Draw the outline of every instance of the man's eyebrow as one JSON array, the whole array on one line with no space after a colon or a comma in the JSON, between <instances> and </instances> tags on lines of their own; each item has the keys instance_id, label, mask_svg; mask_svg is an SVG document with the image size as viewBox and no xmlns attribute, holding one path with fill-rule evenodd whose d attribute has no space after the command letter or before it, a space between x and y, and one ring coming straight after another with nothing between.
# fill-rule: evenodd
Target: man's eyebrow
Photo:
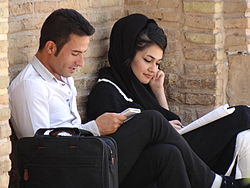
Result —
<instances>
[{"instance_id":1,"label":"man's eyebrow","mask_svg":"<svg viewBox=\"0 0 250 188\"><path fill-rule=\"evenodd\" d=\"M72 50L72 52L83 53L82 51L76 50Z\"/></svg>"}]
</instances>

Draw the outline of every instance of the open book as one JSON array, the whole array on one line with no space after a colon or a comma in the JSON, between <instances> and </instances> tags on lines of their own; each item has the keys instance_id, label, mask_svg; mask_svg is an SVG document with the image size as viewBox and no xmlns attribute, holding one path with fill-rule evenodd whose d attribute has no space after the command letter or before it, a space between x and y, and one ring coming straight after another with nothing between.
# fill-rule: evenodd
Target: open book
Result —
<instances>
[{"instance_id":1,"label":"open book","mask_svg":"<svg viewBox=\"0 0 250 188\"><path fill-rule=\"evenodd\" d=\"M227 104L225 104L217 108L206 114L200 118L187 125L183 128L177 131L181 134L181 135L198 128L203 126L209 123L226 116L234 112L235 108L233 107L229 108L229 105Z\"/></svg>"}]
</instances>

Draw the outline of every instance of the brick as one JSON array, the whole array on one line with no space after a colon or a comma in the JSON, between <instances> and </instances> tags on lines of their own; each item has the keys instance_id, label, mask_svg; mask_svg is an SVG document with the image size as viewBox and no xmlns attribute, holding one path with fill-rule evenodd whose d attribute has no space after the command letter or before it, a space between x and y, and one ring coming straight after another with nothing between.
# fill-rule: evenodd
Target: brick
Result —
<instances>
[{"instance_id":1,"label":"brick","mask_svg":"<svg viewBox=\"0 0 250 188\"><path fill-rule=\"evenodd\" d=\"M0 74L0 89L7 88L9 84L9 80L8 76L1 76Z\"/></svg>"},{"instance_id":2,"label":"brick","mask_svg":"<svg viewBox=\"0 0 250 188\"><path fill-rule=\"evenodd\" d=\"M210 74L214 74L216 71L216 66L212 64L203 64L187 63L188 62L184 63L184 69L186 74L189 75L206 74L206 75Z\"/></svg>"},{"instance_id":3,"label":"brick","mask_svg":"<svg viewBox=\"0 0 250 188\"><path fill-rule=\"evenodd\" d=\"M202 13L219 13L223 11L223 3L221 2L184 2L184 10L185 12Z\"/></svg>"},{"instance_id":4,"label":"brick","mask_svg":"<svg viewBox=\"0 0 250 188\"><path fill-rule=\"evenodd\" d=\"M11 152L11 143L9 139L0 139L0 144L1 148L0 153L0 157L2 157L10 154Z\"/></svg>"},{"instance_id":5,"label":"brick","mask_svg":"<svg viewBox=\"0 0 250 188\"><path fill-rule=\"evenodd\" d=\"M8 104L9 99L8 98L8 94L3 94L5 95L0 95L0 104Z\"/></svg>"},{"instance_id":6,"label":"brick","mask_svg":"<svg viewBox=\"0 0 250 188\"><path fill-rule=\"evenodd\" d=\"M0 138L8 138L11 134L11 129L9 124L7 120L6 123L0 124Z\"/></svg>"},{"instance_id":7,"label":"brick","mask_svg":"<svg viewBox=\"0 0 250 188\"><path fill-rule=\"evenodd\" d=\"M3 34L8 33L8 22L0 22L0 33Z\"/></svg>"},{"instance_id":8,"label":"brick","mask_svg":"<svg viewBox=\"0 0 250 188\"><path fill-rule=\"evenodd\" d=\"M5 34L1 34L0 32L0 43L2 41L6 41L7 39L7 35Z\"/></svg>"},{"instance_id":9,"label":"brick","mask_svg":"<svg viewBox=\"0 0 250 188\"><path fill-rule=\"evenodd\" d=\"M110 8L107 8L103 10L98 11L98 14L93 14L93 12L87 12L83 14L91 23L95 25L99 24L106 25L108 21L109 22L113 21L114 22L123 16L124 16L124 13L121 7L114 7ZM112 13L112 14L110 13L111 11Z\"/></svg>"},{"instance_id":10,"label":"brick","mask_svg":"<svg viewBox=\"0 0 250 188\"><path fill-rule=\"evenodd\" d=\"M191 32L185 32L185 34L184 34L187 41L194 43L205 44L214 44L215 42L215 36L212 34L203 33Z\"/></svg>"},{"instance_id":11,"label":"brick","mask_svg":"<svg viewBox=\"0 0 250 188\"><path fill-rule=\"evenodd\" d=\"M133 6L140 5L142 6L148 3L147 0L141 1L143 0L124 0L124 4L129 6Z\"/></svg>"},{"instance_id":12,"label":"brick","mask_svg":"<svg viewBox=\"0 0 250 188\"><path fill-rule=\"evenodd\" d=\"M181 20L181 12L179 10L175 9L172 9L168 10L170 9L166 10L164 9L161 11L156 11L156 13L161 13L161 16L158 18L163 21L176 22Z\"/></svg>"},{"instance_id":13,"label":"brick","mask_svg":"<svg viewBox=\"0 0 250 188\"><path fill-rule=\"evenodd\" d=\"M106 56L108 49L109 41L107 40L103 40L99 41L92 41L89 47L87 53L86 51L85 57L87 58L92 57L90 58L101 57Z\"/></svg>"},{"instance_id":14,"label":"brick","mask_svg":"<svg viewBox=\"0 0 250 188\"><path fill-rule=\"evenodd\" d=\"M209 61L213 60L213 59L216 55L216 51L214 49L200 48L194 48L190 49L184 49L184 57L189 60L211 60Z\"/></svg>"},{"instance_id":15,"label":"brick","mask_svg":"<svg viewBox=\"0 0 250 188\"><path fill-rule=\"evenodd\" d=\"M76 73L74 75L77 77L81 77L81 75L88 74L93 74L97 73L100 68L104 66L105 62L105 59L100 59L90 58L86 58L85 61L84 67L80 69L78 69Z\"/></svg>"},{"instance_id":16,"label":"brick","mask_svg":"<svg viewBox=\"0 0 250 188\"><path fill-rule=\"evenodd\" d=\"M0 18L8 18L9 15L8 8L7 9L8 6L5 7L0 7Z\"/></svg>"},{"instance_id":17,"label":"brick","mask_svg":"<svg viewBox=\"0 0 250 188\"><path fill-rule=\"evenodd\" d=\"M0 174L0 188L7 188L9 183L9 177L7 172L3 174Z\"/></svg>"},{"instance_id":18,"label":"brick","mask_svg":"<svg viewBox=\"0 0 250 188\"><path fill-rule=\"evenodd\" d=\"M0 7L8 7L8 2L10 1L6 0L0 0Z\"/></svg>"},{"instance_id":19,"label":"brick","mask_svg":"<svg viewBox=\"0 0 250 188\"><path fill-rule=\"evenodd\" d=\"M17 16L26 14L30 14L33 13L34 5L33 7L33 2L28 2L24 3L13 5L9 7L10 16Z\"/></svg>"},{"instance_id":20,"label":"brick","mask_svg":"<svg viewBox=\"0 0 250 188\"><path fill-rule=\"evenodd\" d=\"M21 24L23 28L20 29L23 30L33 30L37 29L41 30L39 29L43 26L42 25L44 22L45 21L44 18L42 18L38 17L40 18L33 17L29 17L31 18L26 18L22 20L21 19Z\"/></svg>"},{"instance_id":21,"label":"brick","mask_svg":"<svg viewBox=\"0 0 250 188\"><path fill-rule=\"evenodd\" d=\"M245 13L245 12L247 8L247 3L244 1L240 1L242 2L228 2L224 3L224 13L228 14L229 13Z\"/></svg>"},{"instance_id":22,"label":"brick","mask_svg":"<svg viewBox=\"0 0 250 188\"><path fill-rule=\"evenodd\" d=\"M187 78L183 80L183 87L189 89L202 89L200 90L207 89L215 89L216 85L216 81L213 79L187 79Z\"/></svg>"},{"instance_id":23,"label":"brick","mask_svg":"<svg viewBox=\"0 0 250 188\"><path fill-rule=\"evenodd\" d=\"M182 2L179 0L159 0L158 4L158 8L176 8L180 6Z\"/></svg>"},{"instance_id":24,"label":"brick","mask_svg":"<svg viewBox=\"0 0 250 188\"><path fill-rule=\"evenodd\" d=\"M6 107L4 108L1 107L2 106L4 105L0 105L0 116L0 121L8 120L10 117L10 109Z\"/></svg>"},{"instance_id":25,"label":"brick","mask_svg":"<svg viewBox=\"0 0 250 188\"><path fill-rule=\"evenodd\" d=\"M0 52L2 53L6 53L7 56L8 48L8 41L7 40L5 41L0 41Z\"/></svg>"},{"instance_id":26,"label":"brick","mask_svg":"<svg viewBox=\"0 0 250 188\"><path fill-rule=\"evenodd\" d=\"M215 96L207 94L199 94L191 93L187 93L186 96L186 104L195 105L211 105L215 104Z\"/></svg>"},{"instance_id":27,"label":"brick","mask_svg":"<svg viewBox=\"0 0 250 188\"><path fill-rule=\"evenodd\" d=\"M13 52L10 54L9 55L9 64L11 68L14 64L18 65L23 64L28 62L28 59L27 54L26 54L22 51L19 49L14 49L10 50Z\"/></svg>"},{"instance_id":28,"label":"brick","mask_svg":"<svg viewBox=\"0 0 250 188\"><path fill-rule=\"evenodd\" d=\"M2 172L8 172L11 168L11 162L8 156L3 156L5 157L1 157L0 160L0 168Z\"/></svg>"},{"instance_id":29,"label":"brick","mask_svg":"<svg viewBox=\"0 0 250 188\"><path fill-rule=\"evenodd\" d=\"M23 25L22 21L16 20L13 20L9 21L9 36L13 35L13 33L19 32L23 30Z\"/></svg>"},{"instance_id":30,"label":"brick","mask_svg":"<svg viewBox=\"0 0 250 188\"><path fill-rule=\"evenodd\" d=\"M250 55L235 55L233 56L229 56L228 61L229 59L229 63L228 80L229 82L227 86L227 96L229 100L230 104L249 104L249 100L250 92L248 85L250 81L250 71L249 73L250 66L249 61Z\"/></svg>"},{"instance_id":31,"label":"brick","mask_svg":"<svg viewBox=\"0 0 250 188\"><path fill-rule=\"evenodd\" d=\"M225 47L234 46L242 45L246 45L246 37L238 34L239 33L234 33L234 34L226 36L225 43Z\"/></svg>"},{"instance_id":32,"label":"brick","mask_svg":"<svg viewBox=\"0 0 250 188\"><path fill-rule=\"evenodd\" d=\"M196 28L213 29L215 28L215 22L213 17L201 16L186 15L185 24L187 26L188 26Z\"/></svg>"},{"instance_id":33,"label":"brick","mask_svg":"<svg viewBox=\"0 0 250 188\"><path fill-rule=\"evenodd\" d=\"M97 26L95 27L96 31L94 34L91 38L91 39L97 41L95 40L99 40L108 39L109 38L112 26L111 24L106 24L106 26L102 27L104 26Z\"/></svg>"},{"instance_id":34,"label":"brick","mask_svg":"<svg viewBox=\"0 0 250 188\"><path fill-rule=\"evenodd\" d=\"M247 24L248 20L245 18L228 18L224 20L224 27L227 29L246 29L248 26L248 22Z\"/></svg>"},{"instance_id":35,"label":"brick","mask_svg":"<svg viewBox=\"0 0 250 188\"><path fill-rule=\"evenodd\" d=\"M166 77L167 83L166 84L170 86L176 86L178 82L179 78L180 77L176 74L172 73L168 73L167 75L166 73Z\"/></svg>"},{"instance_id":36,"label":"brick","mask_svg":"<svg viewBox=\"0 0 250 188\"><path fill-rule=\"evenodd\" d=\"M99 0L90 0L89 5L91 8L106 7L114 6L118 6L120 5L120 1L118 0L105 0L107 1Z\"/></svg>"},{"instance_id":37,"label":"brick","mask_svg":"<svg viewBox=\"0 0 250 188\"><path fill-rule=\"evenodd\" d=\"M3 88L5 89L0 89L0 95L4 95L8 94L8 92L7 88Z\"/></svg>"},{"instance_id":38,"label":"brick","mask_svg":"<svg viewBox=\"0 0 250 188\"><path fill-rule=\"evenodd\" d=\"M175 101L179 103L185 103L185 97L186 99L185 95L186 94L184 94L179 91L171 91L167 93L169 94L168 95L170 99Z\"/></svg>"},{"instance_id":39,"label":"brick","mask_svg":"<svg viewBox=\"0 0 250 188\"><path fill-rule=\"evenodd\" d=\"M50 13L57 9L58 8L58 4L57 1L45 1L41 2L35 2L34 5L34 12L37 13Z\"/></svg>"},{"instance_id":40,"label":"brick","mask_svg":"<svg viewBox=\"0 0 250 188\"><path fill-rule=\"evenodd\" d=\"M28 34L23 34L17 35L13 35L13 37L9 38L9 46L12 47L16 48L19 51L24 50L24 48L27 48L33 46L38 47L34 45L37 44L37 37L32 34L34 33L30 33Z\"/></svg>"},{"instance_id":41,"label":"brick","mask_svg":"<svg viewBox=\"0 0 250 188\"><path fill-rule=\"evenodd\" d=\"M77 10L81 10L89 7L89 1L75 0L60 0L62 1L58 1L58 7L63 8L71 8Z\"/></svg>"},{"instance_id":42,"label":"brick","mask_svg":"<svg viewBox=\"0 0 250 188\"><path fill-rule=\"evenodd\" d=\"M0 69L8 68L9 67L8 62L7 56L5 57L0 57Z\"/></svg>"},{"instance_id":43,"label":"brick","mask_svg":"<svg viewBox=\"0 0 250 188\"><path fill-rule=\"evenodd\" d=\"M92 76L91 78L87 79L86 80L86 88L87 90L91 90L92 88L96 83L97 82L97 78Z\"/></svg>"}]
</instances>

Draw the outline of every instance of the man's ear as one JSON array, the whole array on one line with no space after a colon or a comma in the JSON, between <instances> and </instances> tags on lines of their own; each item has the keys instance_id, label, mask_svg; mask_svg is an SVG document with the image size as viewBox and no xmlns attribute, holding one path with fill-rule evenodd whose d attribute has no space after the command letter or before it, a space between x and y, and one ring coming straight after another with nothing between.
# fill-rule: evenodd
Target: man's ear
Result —
<instances>
[{"instance_id":1,"label":"man's ear","mask_svg":"<svg viewBox=\"0 0 250 188\"><path fill-rule=\"evenodd\" d=\"M53 56L56 52L57 48L56 49L56 44L52 41L47 41L45 45L45 48L48 54L51 55L53 54Z\"/></svg>"}]
</instances>

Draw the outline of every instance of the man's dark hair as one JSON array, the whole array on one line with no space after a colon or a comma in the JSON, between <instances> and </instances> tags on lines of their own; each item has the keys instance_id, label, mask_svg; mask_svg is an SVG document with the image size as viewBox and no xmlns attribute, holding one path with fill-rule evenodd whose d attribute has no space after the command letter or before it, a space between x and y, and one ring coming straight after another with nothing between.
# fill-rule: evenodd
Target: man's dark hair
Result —
<instances>
[{"instance_id":1,"label":"man's dark hair","mask_svg":"<svg viewBox=\"0 0 250 188\"><path fill-rule=\"evenodd\" d=\"M81 36L91 36L95 31L94 27L79 13L75 10L71 9L58 9L51 13L47 18L42 26L40 39L39 50L43 49L47 41L51 41L55 42L57 49L56 55L58 54L64 45L64 44L68 42L71 34L75 34Z\"/></svg>"}]
</instances>

